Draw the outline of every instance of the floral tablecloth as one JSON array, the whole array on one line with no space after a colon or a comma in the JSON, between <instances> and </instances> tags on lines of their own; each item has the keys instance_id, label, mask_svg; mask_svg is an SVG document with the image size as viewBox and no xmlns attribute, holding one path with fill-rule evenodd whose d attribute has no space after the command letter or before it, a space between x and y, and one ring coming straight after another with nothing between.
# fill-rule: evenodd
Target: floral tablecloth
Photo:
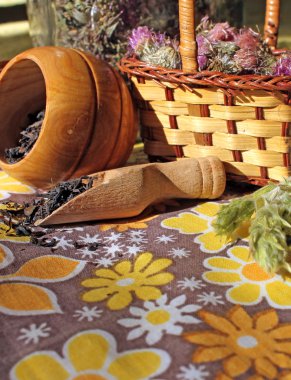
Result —
<instances>
[{"instance_id":1,"label":"floral tablecloth","mask_svg":"<svg viewBox=\"0 0 291 380\"><path fill-rule=\"evenodd\" d=\"M34 246L26 237L10 237L0 231L0 355L1 379L34 380L128 380L153 379L157 380L268 379L291 380L291 279L267 275L251 259L246 238L232 245L214 235L211 224L222 201L199 201L167 206L166 210L155 211L129 221L105 223L92 223L45 230L47 236L56 239L55 248ZM0 196L2 200L30 200L35 191L0 172Z\"/></svg>"}]
</instances>

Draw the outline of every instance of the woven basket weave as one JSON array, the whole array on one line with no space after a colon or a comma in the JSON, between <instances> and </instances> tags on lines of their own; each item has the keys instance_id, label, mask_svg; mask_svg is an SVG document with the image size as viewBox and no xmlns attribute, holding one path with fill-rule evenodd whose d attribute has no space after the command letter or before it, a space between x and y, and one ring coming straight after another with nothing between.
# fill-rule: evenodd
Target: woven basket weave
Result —
<instances>
[{"instance_id":1,"label":"woven basket weave","mask_svg":"<svg viewBox=\"0 0 291 380\"><path fill-rule=\"evenodd\" d=\"M149 155L150 160L155 161L174 160L181 157L197 157L213 155L217 156L224 162L228 179L253 183L259 185L264 185L271 180L278 181L291 175L291 76L279 77L251 75L232 75L208 71L198 72L197 67L194 16L195 0L179 0L180 36L180 49L183 70L171 70L160 67L150 66L133 58L123 58L119 66L132 80L134 93L140 113L145 152ZM280 0L267 0L265 27L265 39L276 55Z\"/></svg>"}]
</instances>

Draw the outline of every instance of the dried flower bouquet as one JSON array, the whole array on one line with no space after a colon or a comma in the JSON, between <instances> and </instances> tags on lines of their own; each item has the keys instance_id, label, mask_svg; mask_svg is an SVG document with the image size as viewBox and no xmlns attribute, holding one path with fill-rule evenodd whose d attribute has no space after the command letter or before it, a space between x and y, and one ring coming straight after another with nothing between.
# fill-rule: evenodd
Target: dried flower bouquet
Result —
<instances>
[{"instance_id":1,"label":"dried flower bouquet","mask_svg":"<svg viewBox=\"0 0 291 380\"><path fill-rule=\"evenodd\" d=\"M216 71L232 74L287 75L291 75L291 55L287 53L277 60L269 47L263 40L259 32L249 28L243 28L239 29L230 26L228 22L218 23L212 23L206 15L202 20L197 29L196 41L198 50L197 55L199 70ZM129 39L129 43L128 56L135 55L137 59L152 65L160 66L171 69L181 69L181 58L179 52L179 42L175 39L170 38L163 33L158 33L151 29L145 26L134 29Z\"/></svg>"}]
</instances>

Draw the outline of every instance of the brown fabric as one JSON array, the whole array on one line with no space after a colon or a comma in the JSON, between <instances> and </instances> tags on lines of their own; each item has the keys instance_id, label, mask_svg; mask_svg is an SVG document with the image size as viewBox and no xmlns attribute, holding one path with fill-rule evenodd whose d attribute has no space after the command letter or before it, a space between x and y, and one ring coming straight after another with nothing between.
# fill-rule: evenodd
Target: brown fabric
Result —
<instances>
[{"instance_id":1,"label":"brown fabric","mask_svg":"<svg viewBox=\"0 0 291 380\"><path fill-rule=\"evenodd\" d=\"M0 349L1 379L41 380L86 379L153 379L180 380L289 378L291 371L291 280L265 275L249 256L247 240L243 239L231 246L213 235L211 224L220 203L231 197L254 190L246 185L229 185L223 200L216 202L173 202L156 210L150 209L140 217L132 220L76 225L46 230L46 237L56 239L56 248L40 247L19 239L0 234L0 320L1 326ZM16 194L20 190L28 193L33 190L22 186L3 174L0 178L0 193L2 198L28 201L34 194ZM83 243L84 247L74 248L76 242ZM91 243L99 243L96 250L91 247Z\"/></svg>"}]
</instances>

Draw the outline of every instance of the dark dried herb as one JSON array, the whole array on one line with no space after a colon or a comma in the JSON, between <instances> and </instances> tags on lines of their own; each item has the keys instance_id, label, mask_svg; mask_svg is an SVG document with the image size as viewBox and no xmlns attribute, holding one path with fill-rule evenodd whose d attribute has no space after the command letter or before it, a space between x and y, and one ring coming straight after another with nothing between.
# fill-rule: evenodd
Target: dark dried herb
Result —
<instances>
[{"instance_id":1,"label":"dark dried herb","mask_svg":"<svg viewBox=\"0 0 291 380\"><path fill-rule=\"evenodd\" d=\"M0 219L2 223L0 225L0 229L8 236L29 236L31 233L31 228L26 221L26 217L24 213L25 207L28 205L24 204L21 204L9 201L11 202L5 202L0 205Z\"/></svg>"},{"instance_id":2,"label":"dark dried herb","mask_svg":"<svg viewBox=\"0 0 291 380\"><path fill-rule=\"evenodd\" d=\"M16 147L13 147L5 149L4 156L6 160L10 165L16 163L25 157L30 151L34 145L39 136L44 117L45 111L42 111L28 116L29 121L29 125L20 133L21 136Z\"/></svg>"},{"instance_id":3,"label":"dark dried herb","mask_svg":"<svg viewBox=\"0 0 291 380\"><path fill-rule=\"evenodd\" d=\"M74 246L76 249L87 248L88 248L89 251L96 251L102 244L95 242L88 243L84 242L76 241L75 243L74 241Z\"/></svg>"},{"instance_id":4,"label":"dark dried herb","mask_svg":"<svg viewBox=\"0 0 291 380\"><path fill-rule=\"evenodd\" d=\"M36 221L44 218L51 214L52 212L78 195L91 188L93 183L93 178L88 176L83 177L60 183L46 194L41 194L29 204L27 203L21 204L13 202L8 202L0 204L0 221L2 221L0 228L4 231L6 235L13 236L32 236L31 242L35 244L50 247L52 247L56 244L42 237L45 234L40 231L33 229L33 226ZM92 250L97 248L92 246Z\"/></svg>"},{"instance_id":5,"label":"dark dried herb","mask_svg":"<svg viewBox=\"0 0 291 380\"><path fill-rule=\"evenodd\" d=\"M43 219L49 215L54 211L78 195L91 188L93 183L93 178L88 176L83 176L83 177L60 183L54 188L47 193L43 194L41 198L35 201L36 210L33 210L30 217L32 222L34 222L39 219Z\"/></svg>"}]
</instances>

